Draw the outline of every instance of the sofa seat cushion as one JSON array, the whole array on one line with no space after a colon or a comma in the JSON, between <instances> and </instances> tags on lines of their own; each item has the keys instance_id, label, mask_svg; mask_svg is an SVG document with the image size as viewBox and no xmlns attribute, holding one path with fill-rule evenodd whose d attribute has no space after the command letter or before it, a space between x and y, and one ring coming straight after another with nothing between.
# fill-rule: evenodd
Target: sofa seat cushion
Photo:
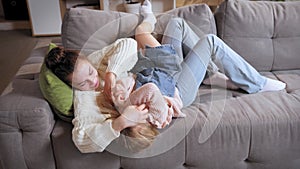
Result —
<instances>
[{"instance_id":1,"label":"sofa seat cushion","mask_svg":"<svg viewBox=\"0 0 300 169\"><path fill-rule=\"evenodd\" d=\"M267 92L255 94L249 94L238 97L234 97L223 100L216 100L211 102L203 103L196 102L191 106L185 109L187 115L193 114L197 114L195 120L190 121L193 125L186 138L187 154L185 163L189 166L201 166L201 168L255 168L256 164L261 164L261 168L290 168L281 163L283 159L293 166L292 161L300 157L300 102L299 98L300 90L290 94L284 91L278 92ZM224 154L229 154L229 156L224 156ZM281 156L284 151L285 155Z\"/></svg>"},{"instance_id":2,"label":"sofa seat cushion","mask_svg":"<svg viewBox=\"0 0 300 169\"><path fill-rule=\"evenodd\" d=\"M156 155L151 155L152 151L148 151L148 155L145 159L141 156L135 155L137 156L126 157L126 155L119 154L123 151L118 151L112 152L113 147L118 148L118 144L114 142L109 150L98 153L88 153L82 154L76 147L72 141L72 133L73 125L62 121L58 120L54 128L52 135L53 144L54 150L54 154L56 158L56 163L58 168L78 168L79 165L80 168L95 169L103 168L108 169L118 169L122 168L135 169L140 169L144 166L151 166L151 168L162 169L185 168L183 167L185 156L185 141L183 140L177 144L169 150L162 150L163 153ZM180 130L184 132L184 128ZM170 142L162 142L165 144ZM183 120L180 121L183 122ZM185 122L188 123L188 121Z\"/></svg>"},{"instance_id":3,"label":"sofa seat cushion","mask_svg":"<svg viewBox=\"0 0 300 169\"><path fill-rule=\"evenodd\" d=\"M297 165L295 160L300 157L299 149L300 145L300 113L300 90L297 90L292 93L280 92L267 92L263 93L242 95L241 97L233 97L224 99L214 100L210 102L200 103L196 101L190 106L182 110L187 114L187 118L182 118L174 119L170 127L176 129L171 136L172 140L183 139L178 145L174 144L173 148L159 155L144 158L120 157L115 152L105 151L101 153L97 153L85 154L87 160L81 161L82 155L73 144L71 140L71 135L72 125L61 121L58 121L52 134L53 143L58 165L72 167L79 165L86 168L98 168L93 161L95 160L108 168L139 168L144 164L148 164L155 168L183 168L193 166L197 168L229 168L255 168L258 164L263 168L289 168L288 164L292 166ZM168 139L164 138L167 135L162 135L159 142L170 143ZM158 163L156 162L162 160L168 161ZM168 128L163 134L169 133ZM187 135L182 139L181 134ZM283 151L286 156L281 156ZM281 163L283 159L287 163ZM197 100L202 96L198 95ZM116 143L110 146L116 146ZM224 154L230 154L228 157Z\"/></svg>"},{"instance_id":4,"label":"sofa seat cushion","mask_svg":"<svg viewBox=\"0 0 300 169\"><path fill-rule=\"evenodd\" d=\"M288 70L286 71L275 71L273 72L276 77L280 80L286 83L287 84L286 91L289 93L291 93L297 90L300 90L300 70Z\"/></svg>"},{"instance_id":5,"label":"sofa seat cushion","mask_svg":"<svg viewBox=\"0 0 300 169\"><path fill-rule=\"evenodd\" d=\"M253 66L260 71L283 70L300 69L300 59L299 55L300 51L300 31L299 27L300 23L300 2L279 2L257 1L225 0L216 11L215 16L217 26L218 36L222 39L232 48L247 60Z\"/></svg>"}]
</instances>

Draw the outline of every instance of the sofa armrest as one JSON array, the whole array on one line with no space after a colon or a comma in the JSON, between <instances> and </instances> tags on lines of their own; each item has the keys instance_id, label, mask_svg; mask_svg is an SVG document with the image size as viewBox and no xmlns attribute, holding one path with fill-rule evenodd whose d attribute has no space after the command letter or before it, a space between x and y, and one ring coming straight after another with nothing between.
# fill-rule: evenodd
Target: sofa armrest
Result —
<instances>
[{"instance_id":1,"label":"sofa armrest","mask_svg":"<svg viewBox=\"0 0 300 169\"><path fill-rule=\"evenodd\" d=\"M50 136L55 122L54 116L49 105L46 100L44 100L38 86L38 79L34 80L22 79L15 79L12 83L13 90L9 93L0 97L0 144L1 154L6 154L1 157L1 165L5 168L15 169L26 168L37 169L41 168L50 169L55 169L55 164L51 144Z\"/></svg>"}]
</instances>

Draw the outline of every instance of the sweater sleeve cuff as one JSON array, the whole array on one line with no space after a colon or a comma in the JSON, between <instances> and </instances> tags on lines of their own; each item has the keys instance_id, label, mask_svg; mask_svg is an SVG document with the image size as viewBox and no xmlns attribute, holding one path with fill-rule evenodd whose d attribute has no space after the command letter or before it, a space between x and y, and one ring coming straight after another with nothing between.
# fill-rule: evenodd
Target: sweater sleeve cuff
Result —
<instances>
[{"instance_id":1,"label":"sweater sleeve cuff","mask_svg":"<svg viewBox=\"0 0 300 169\"><path fill-rule=\"evenodd\" d=\"M101 129L97 129L97 128L93 131L88 132L88 135L89 137L92 141L105 149L112 141L118 137L119 137L120 133L116 131L112 128L112 123L113 122L109 121L101 125ZM101 131L101 133L98 132Z\"/></svg>"}]
</instances>

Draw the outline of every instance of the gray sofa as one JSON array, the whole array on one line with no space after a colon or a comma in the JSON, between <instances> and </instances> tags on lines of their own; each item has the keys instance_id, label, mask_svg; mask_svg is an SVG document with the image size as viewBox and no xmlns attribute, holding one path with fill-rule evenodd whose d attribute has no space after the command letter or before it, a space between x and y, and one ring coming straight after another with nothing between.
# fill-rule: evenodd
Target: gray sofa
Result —
<instances>
[{"instance_id":1,"label":"gray sofa","mask_svg":"<svg viewBox=\"0 0 300 169\"><path fill-rule=\"evenodd\" d=\"M113 142L105 152L84 154L80 153L71 140L72 123L64 121L57 117L48 103L40 92L37 73L16 76L12 82L12 91L0 96L0 169L122 169L182 169L186 168L209 169L241 169L246 168L283 169L298 169L300 165L300 26L300 2L269 2L239 1L229 0L222 3L213 15L207 5L194 5L180 8L167 12L168 15L159 15L156 30L158 39L170 17L183 17L200 36L210 33L216 34L263 74L269 77L279 79L288 84L285 91L250 94L246 94L242 91L233 91L202 85L195 101L191 106L183 109L188 117L174 119L169 128L161 131L162 135L146 153L140 155L128 154L124 155L116 153ZM134 27L139 21L136 16L119 12L109 12L80 9L71 9L65 16L62 28L62 44L68 48L79 49L87 53L111 43L117 38L132 36ZM31 56L23 64L42 63L47 50L47 46L34 49ZM165 147L158 151L158 147Z\"/></svg>"}]
</instances>

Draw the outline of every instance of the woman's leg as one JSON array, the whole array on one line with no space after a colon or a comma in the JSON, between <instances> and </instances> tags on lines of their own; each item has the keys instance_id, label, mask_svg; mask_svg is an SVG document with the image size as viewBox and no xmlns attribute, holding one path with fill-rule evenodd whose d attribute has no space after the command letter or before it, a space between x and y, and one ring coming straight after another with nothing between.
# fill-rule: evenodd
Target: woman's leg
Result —
<instances>
[{"instance_id":1,"label":"woman's leg","mask_svg":"<svg viewBox=\"0 0 300 169\"><path fill-rule=\"evenodd\" d=\"M211 53L209 43L205 42L203 39L198 41L192 50L188 53L184 59L184 60L181 65L182 66L182 70L179 76L177 83L177 87L179 91L181 98L183 102L183 106L189 106L195 99L200 85L204 78L206 74L207 67L211 59ZM198 54L201 53L201 55Z\"/></svg>"},{"instance_id":2,"label":"woman's leg","mask_svg":"<svg viewBox=\"0 0 300 169\"><path fill-rule=\"evenodd\" d=\"M225 75L229 77L232 82L237 86L242 89L249 93L253 93L269 91L276 91L284 89L286 86L286 84L280 81L267 78L261 75L258 71L242 58L239 54L234 51L219 38L214 35L207 35L206 38L211 47L212 53L211 52L212 59L217 66L223 67Z\"/></svg>"},{"instance_id":3,"label":"woman's leg","mask_svg":"<svg viewBox=\"0 0 300 169\"><path fill-rule=\"evenodd\" d=\"M186 57L182 65L183 69L178 81L177 86L180 92L185 106L190 105L195 98L199 87L205 75L205 72L209 59L213 58L214 62L222 66L226 75L239 87L243 89L249 93L254 93L260 91L266 83L266 78L262 76L250 65L246 61L230 48L222 41L214 35L207 35L198 42L190 53Z\"/></svg>"},{"instance_id":4,"label":"woman's leg","mask_svg":"<svg viewBox=\"0 0 300 169\"><path fill-rule=\"evenodd\" d=\"M181 94L185 106L190 105L195 98L199 86L203 80L205 73L210 62L212 60L220 67L224 68L224 73L239 87L243 89L249 93L253 93L261 91L280 90L286 86L278 81L273 81L261 75L239 55L234 51L215 35L207 35L199 40L188 52L182 64L183 69L178 81L177 86ZM193 44L194 38L189 36L193 35L192 31L185 22L177 21L172 31L165 35L164 43L171 43L184 56L186 50L180 41L187 44ZM268 90L265 90L267 86ZM272 84L274 85L267 85Z\"/></svg>"},{"instance_id":5,"label":"woman's leg","mask_svg":"<svg viewBox=\"0 0 300 169\"><path fill-rule=\"evenodd\" d=\"M178 55L182 58L183 58L191 51L201 38L195 33L185 21L181 18L172 18L168 23L165 30L162 40L162 44L172 44L174 47ZM214 74L214 73L218 72L219 68L214 64L212 60L210 60L210 61L207 68L207 73L210 75Z\"/></svg>"},{"instance_id":6,"label":"woman's leg","mask_svg":"<svg viewBox=\"0 0 300 169\"><path fill-rule=\"evenodd\" d=\"M189 64L182 63L183 70L179 79L177 87L178 87L185 103L184 104L185 106L190 104L196 96L197 91L206 73L215 78L215 75L218 75L216 79L209 79L212 81L211 85L216 85L233 89L237 89L233 84L225 75L218 72L218 68L212 61L210 57L208 58L209 60L208 64L201 62L201 58L197 59L201 56L197 56L197 53L190 51L197 50L195 46L201 46L199 42L200 40L199 36L196 34L182 18L172 18L169 22L166 28L162 41L163 44L172 44L177 52L181 59L185 58L185 62ZM196 66L188 67L194 64ZM197 66L201 64L203 66ZM183 97L187 96L188 98Z\"/></svg>"},{"instance_id":7,"label":"woman's leg","mask_svg":"<svg viewBox=\"0 0 300 169\"><path fill-rule=\"evenodd\" d=\"M183 58L190 52L200 39L200 37L196 34L195 33L182 18L172 18L168 23L164 32L164 34L162 40L162 44L172 44L176 50L177 54Z\"/></svg>"}]
</instances>

